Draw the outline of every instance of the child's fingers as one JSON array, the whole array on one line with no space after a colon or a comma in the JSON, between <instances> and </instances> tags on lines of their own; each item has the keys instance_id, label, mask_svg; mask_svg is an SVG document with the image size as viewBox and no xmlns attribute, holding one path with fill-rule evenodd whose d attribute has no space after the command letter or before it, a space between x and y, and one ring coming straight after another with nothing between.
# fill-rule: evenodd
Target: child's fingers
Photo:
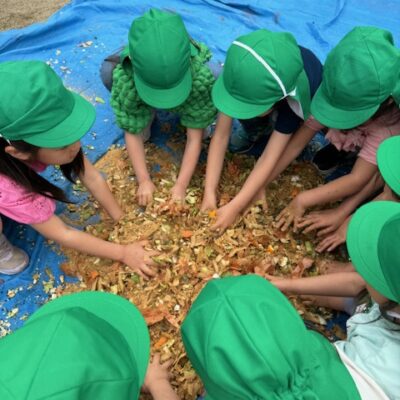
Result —
<instances>
[{"instance_id":1,"label":"child's fingers","mask_svg":"<svg viewBox=\"0 0 400 400\"><path fill-rule=\"evenodd\" d=\"M160 353L156 353L153 355L152 362L153 363L160 364Z\"/></svg>"},{"instance_id":2,"label":"child's fingers","mask_svg":"<svg viewBox=\"0 0 400 400\"><path fill-rule=\"evenodd\" d=\"M303 233L306 234L313 231L318 229L321 228L321 223L319 222L313 222L304 229L303 228ZM299 223L298 228L301 228L300 224Z\"/></svg>"},{"instance_id":3,"label":"child's fingers","mask_svg":"<svg viewBox=\"0 0 400 400\"><path fill-rule=\"evenodd\" d=\"M284 218L284 217L287 213L287 208L284 208L278 215L276 218L276 221L279 222L280 222L281 219Z\"/></svg>"},{"instance_id":4,"label":"child's fingers","mask_svg":"<svg viewBox=\"0 0 400 400\"><path fill-rule=\"evenodd\" d=\"M153 257L157 256L161 254L159 251L153 250L147 250L147 253L148 257Z\"/></svg>"},{"instance_id":5,"label":"child's fingers","mask_svg":"<svg viewBox=\"0 0 400 400\"><path fill-rule=\"evenodd\" d=\"M335 240L327 249L328 252L331 252L338 247L341 243L341 241L339 240Z\"/></svg>"},{"instance_id":6,"label":"child's fingers","mask_svg":"<svg viewBox=\"0 0 400 400\"><path fill-rule=\"evenodd\" d=\"M152 269L144 262L141 266L140 269L142 273L146 275L146 278L150 277L154 277L156 274L156 272Z\"/></svg>"},{"instance_id":7,"label":"child's fingers","mask_svg":"<svg viewBox=\"0 0 400 400\"><path fill-rule=\"evenodd\" d=\"M283 226L287 219L288 215L288 214L285 208L276 218L275 228L279 229Z\"/></svg>"},{"instance_id":8,"label":"child's fingers","mask_svg":"<svg viewBox=\"0 0 400 400\"><path fill-rule=\"evenodd\" d=\"M294 217L291 215L289 215L284 222L284 223L281 228L281 231L287 231L290 226L294 221ZM294 231L296 231L296 225L294 228Z\"/></svg>"},{"instance_id":9,"label":"child's fingers","mask_svg":"<svg viewBox=\"0 0 400 400\"><path fill-rule=\"evenodd\" d=\"M225 229L224 228L219 225L221 224L215 224L209 229L214 232L218 234L219 235L221 235L224 231Z\"/></svg>"},{"instance_id":10,"label":"child's fingers","mask_svg":"<svg viewBox=\"0 0 400 400\"><path fill-rule=\"evenodd\" d=\"M307 215L306 217L298 219L298 227L301 229L310 225L314 223L315 220L313 218L309 218Z\"/></svg>"},{"instance_id":11,"label":"child's fingers","mask_svg":"<svg viewBox=\"0 0 400 400\"><path fill-rule=\"evenodd\" d=\"M322 229L317 233L317 237L320 237L325 236L335 231L335 227L333 226L328 226L323 229Z\"/></svg>"},{"instance_id":12,"label":"child's fingers","mask_svg":"<svg viewBox=\"0 0 400 400\"><path fill-rule=\"evenodd\" d=\"M148 279L146 275L138 268L134 269L134 272L138 275L142 277L142 278L146 280Z\"/></svg>"},{"instance_id":13,"label":"child's fingers","mask_svg":"<svg viewBox=\"0 0 400 400\"><path fill-rule=\"evenodd\" d=\"M144 258L144 262L147 267L158 267L158 265L153 259L148 256L145 256Z\"/></svg>"},{"instance_id":14,"label":"child's fingers","mask_svg":"<svg viewBox=\"0 0 400 400\"><path fill-rule=\"evenodd\" d=\"M331 251L337 247L336 240L336 236L334 235L330 235L320 242L316 248L317 253L318 252L322 252L326 251L330 252Z\"/></svg>"},{"instance_id":15,"label":"child's fingers","mask_svg":"<svg viewBox=\"0 0 400 400\"><path fill-rule=\"evenodd\" d=\"M170 359L166 361L162 364L162 367L167 370L173 365L173 361L174 360Z\"/></svg>"}]
</instances>

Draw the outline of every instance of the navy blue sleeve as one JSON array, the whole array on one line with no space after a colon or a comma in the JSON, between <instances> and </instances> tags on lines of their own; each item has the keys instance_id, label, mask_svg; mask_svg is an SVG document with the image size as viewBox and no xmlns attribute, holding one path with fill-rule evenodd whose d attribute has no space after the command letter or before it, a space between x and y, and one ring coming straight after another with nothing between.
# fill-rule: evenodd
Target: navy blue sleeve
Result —
<instances>
[{"instance_id":1,"label":"navy blue sleeve","mask_svg":"<svg viewBox=\"0 0 400 400\"><path fill-rule=\"evenodd\" d=\"M322 80L322 64L314 54L309 50L299 45L300 49L305 71L307 75L310 86L311 97L313 97ZM275 106L278 113L275 129L280 132L286 134L292 134L299 128L303 121L303 120L292 111L286 100L283 100Z\"/></svg>"},{"instance_id":2,"label":"navy blue sleeve","mask_svg":"<svg viewBox=\"0 0 400 400\"><path fill-rule=\"evenodd\" d=\"M282 100L275 106L278 113L277 120L275 125L275 129L281 133L287 134L291 134L295 132L299 128L303 121L300 117L295 114L289 106L286 100Z\"/></svg>"}]
</instances>

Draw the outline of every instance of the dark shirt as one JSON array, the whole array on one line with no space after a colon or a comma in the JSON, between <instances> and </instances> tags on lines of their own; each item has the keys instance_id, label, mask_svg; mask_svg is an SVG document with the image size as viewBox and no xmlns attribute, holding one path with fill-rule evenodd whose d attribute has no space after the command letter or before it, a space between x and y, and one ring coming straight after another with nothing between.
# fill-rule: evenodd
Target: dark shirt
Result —
<instances>
[{"instance_id":1,"label":"dark shirt","mask_svg":"<svg viewBox=\"0 0 400 400\"><path fill-rule=\"evenodd\" d=\"M309 49L299 46L300 49L305 71L310 85L310 93L312 98L317 90L322 80L322 72L323 68L321 63L318 59ZM275 126L275 130L287 134L292 134L299 128L303 121L300 117L295 114L290 107L287 101L284 99L277 104L275 108L278 112L277 120Z\"/></svg>"}]
</instances>

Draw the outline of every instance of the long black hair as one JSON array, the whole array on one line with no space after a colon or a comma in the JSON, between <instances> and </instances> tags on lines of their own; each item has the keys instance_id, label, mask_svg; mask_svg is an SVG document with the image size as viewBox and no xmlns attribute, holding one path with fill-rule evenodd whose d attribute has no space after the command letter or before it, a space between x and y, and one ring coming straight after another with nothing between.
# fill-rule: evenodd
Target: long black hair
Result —
<instances>
[{"instance_id":1,"label":"long black hair","mask_svg":"<svg viewBox=\"0 0 400 400\"><path fill-rule=\"evenodd\" d=\"M39 194L52 199L64 202L69 202L63 190L48 181L37 173L24 162L12 156L5 151L6 146L12 145L19 151L31 154L33 161L39 149L40 148L20 140L9 142L0 137L0 174L4 175L11 179L18 184L26 189L27 191ZM75 183L78 175L84 172L84 162L82 150L81 148L72 162L60 166L62 173L70 182Z\"/></svg>"}]
</instances>

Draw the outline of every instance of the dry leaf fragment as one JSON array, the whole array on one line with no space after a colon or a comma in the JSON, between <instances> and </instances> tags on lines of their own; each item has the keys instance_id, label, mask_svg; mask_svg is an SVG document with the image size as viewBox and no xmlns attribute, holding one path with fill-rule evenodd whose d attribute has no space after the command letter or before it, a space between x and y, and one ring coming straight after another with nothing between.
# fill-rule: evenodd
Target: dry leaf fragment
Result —
<instances>
[{"instance_id":1,"label":"dry leaf fragment","mask_svg":"<svg viewBox=\"0 0 400 400\"><path fill-rule=\"evenodd\" d=\"M183 230L181 233L181 235L182 237L187 239L192 237L193 235L193 231L189 230Z\"/></svg>"}]
</instances>

